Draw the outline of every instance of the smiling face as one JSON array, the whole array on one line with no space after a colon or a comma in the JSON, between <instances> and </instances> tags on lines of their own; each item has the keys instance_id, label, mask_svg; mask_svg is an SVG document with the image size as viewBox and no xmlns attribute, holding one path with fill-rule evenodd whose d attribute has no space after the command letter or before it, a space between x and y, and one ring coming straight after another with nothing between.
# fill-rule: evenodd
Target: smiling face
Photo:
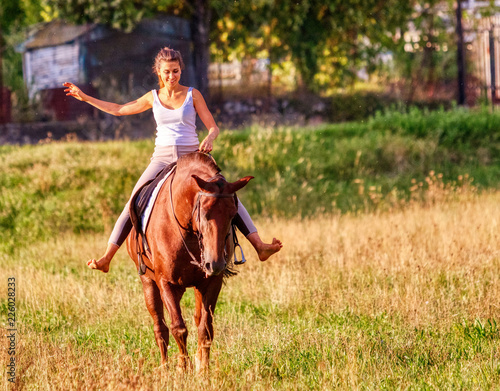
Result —
<instances>
[{"instance_id":1,"label":"smiling face","mask_svg":"<svg viewBox=\"0 0 500 391\"><path fill-rule=\"evenodd\" d=\"M175 88L178 84L182 73L181 66L178 61L161 61L158 71L158 77L160 81L160 87L162 84L169 89Z\"/></svg>"}]
</instances>

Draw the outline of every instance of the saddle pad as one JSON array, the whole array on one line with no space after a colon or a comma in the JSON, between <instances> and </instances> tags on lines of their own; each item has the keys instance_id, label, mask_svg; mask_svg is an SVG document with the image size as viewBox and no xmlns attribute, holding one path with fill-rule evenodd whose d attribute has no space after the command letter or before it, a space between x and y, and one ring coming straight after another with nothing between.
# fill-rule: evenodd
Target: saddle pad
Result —
<instances>
[{"instance_id":1,"label":"saddle pad","mask_svg":"<svg viewBox=\"0 0 500 391\"><path fill-rule=\"evenodd\" d=\"M151 212L158 194L163 184L172 172L176 165L175 161L160 171L154 179L144 184L136 193L133 197L130 206L130 214L133 225L139 233L145 233Z\"/></svg>"},{"instance_id":2,"label":"saddle pad","mask_svg":"<svg viewBox=\"0 0 500 391\"><path fill-rule=\"evenodd\" d=\"M149 199L146 207L141 217L141 226L143 230L143 233L146 233L147 227L148 222L155 202L158 194L162 186L166 180L170 175L172 173L172 169L156 186L153 191Z\"/></svg>"}]
</instances>

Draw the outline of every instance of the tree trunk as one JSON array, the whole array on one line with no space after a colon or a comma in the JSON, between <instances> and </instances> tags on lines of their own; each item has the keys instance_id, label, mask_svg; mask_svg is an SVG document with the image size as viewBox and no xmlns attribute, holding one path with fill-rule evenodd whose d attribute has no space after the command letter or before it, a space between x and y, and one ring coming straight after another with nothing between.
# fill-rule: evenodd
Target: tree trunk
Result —
<instances>
[{"instance_id":1,"label":"tree trunk","mask_svg":"<svg viewBox=\"0 0 500 391\"><path fill-rule=\"evenodd\" d=\"M462 13L461 0L457 1L456 14L457 23L456 27L457 41L457 52L458 84L458 104L463 106L466 102L465 81L466 76L465 73L465 58L464 41L462 21Z\"/></svg>"},{"instance_id":2,"label":"tree trunk","mask_svg":"<svg viewBox=\"0 0 500 391\"><path fill-rule=\"evenodd\" d=\"M191 25L194 47L194 60L195 78L196 86L208 101L209 98L208 79L209 54L209 38L211 14L208 0L194 0L194 13L191 21Z\"/></svg>"}]
</instances>

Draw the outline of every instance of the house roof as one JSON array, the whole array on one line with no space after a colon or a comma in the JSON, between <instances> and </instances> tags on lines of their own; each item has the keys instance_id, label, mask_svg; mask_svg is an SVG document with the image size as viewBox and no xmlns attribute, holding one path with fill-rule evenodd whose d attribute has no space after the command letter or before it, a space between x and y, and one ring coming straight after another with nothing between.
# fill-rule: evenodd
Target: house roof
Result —
<instances>
[{"instance_id":1,"label":"house roof","mask_svg":"<svg viewBox=\"0 0 500 391\"><path fill-rule=\"evenodd\" d=\"M25 50L37 48L55 46L72 42L81 36L91 31L97 26L96 24L78 25L73 25L61 20L55 20L44 25L40 28L25 42L23 46Z\"/></svg>"},{"instance_id":2,"label":"house roof","mask_svg":"<svg viewBox=\"0 0 500 391\"><path fill-rule=\"evenodd\" d=\"M22 53L26 51L48 47L52 47L70 43L89 34L88 39L93 41L101 39L110 34L110 29L103 25L99 24L76 25L60 20L55 20L50 22L39 25L33 27L28 39L16 47L16 51ZM191 32L189 23L186 19L175 16L163 16L154 18L142 20L136 27L135 31L147 35L162 36L177 39L191 39Z\"/></svg>"}]
</instances>

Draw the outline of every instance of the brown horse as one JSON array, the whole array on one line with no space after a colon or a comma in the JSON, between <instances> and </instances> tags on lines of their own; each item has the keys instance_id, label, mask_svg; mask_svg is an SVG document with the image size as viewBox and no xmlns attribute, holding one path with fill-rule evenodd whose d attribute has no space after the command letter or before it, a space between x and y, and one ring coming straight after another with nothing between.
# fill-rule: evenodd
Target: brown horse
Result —
<instances>
[{"instance_id":1,"label":"brown horse","mask_svg":"<svg viewBox=\"0 0 500 391\"><path fill-rule=\"evenodd\" d=\"M176 168L164 184L158 195L147 229L146 236L151 252L149 257L144 259L148 269L141 279L147 308L153 318L155 339L160 349L163 364L167 362L167 349L169 341L169 331L164 319L164 304L171 318L170 330L180 348L179 367L186 370L190 364L187 348L187 340L188 332L181 312L180 301L187 287L193 287L195 292L195 323L198 329L198 345L195 363L197 369L208 368L210 349L213 338L213 315L218 297L223 281L223 276L228 260L226 248L232 219L237 213L237 199L235 193L247 184L252 177L246 177L229 184L220 173L220 170L210 156L195 152L179 158ZM133 231L128 237L127 244L128 253L137 265L136 236Z\"/></svg>"}]
</instances>

